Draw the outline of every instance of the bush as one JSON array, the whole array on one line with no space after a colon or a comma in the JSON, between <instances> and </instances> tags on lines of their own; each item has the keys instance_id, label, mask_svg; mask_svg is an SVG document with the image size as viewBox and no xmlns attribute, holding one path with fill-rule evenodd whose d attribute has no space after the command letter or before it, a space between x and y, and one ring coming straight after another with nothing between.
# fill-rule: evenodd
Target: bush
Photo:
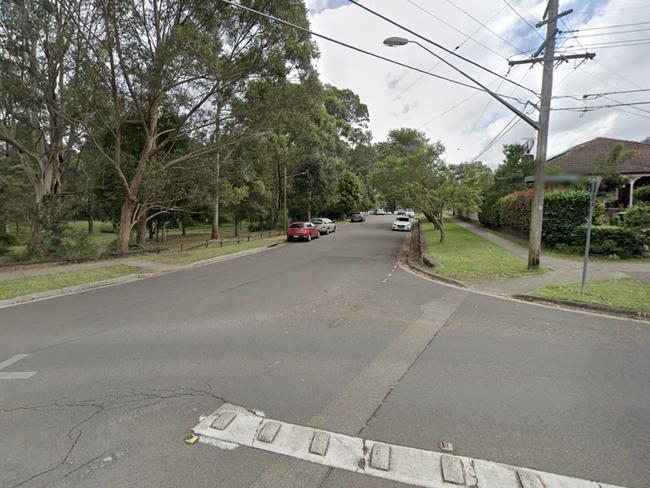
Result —
<instances>
[{"instance_id":1,"label":"bush","mask_svg":"<svg viewBox=\"0 0 650 488\"><path fill-rule=\"evenodd\" d=\"M646 185L635 189L633 193L633 198L634 202L642 202L650 204L650 185Z\"/></svg>"},{"instance_id":2,"label":"bush","mask_svg":"<svg viewBox=\"0 0 650 488\"><path fill-rule=\"evenodd\" d=\"M602 255L615 256L622 258L626 258L643 255L644 250L643 240L640 235L631 228L607 225L592 226L590 249L590 253ZM586 226L582 225L574 235L574 246L584 248L586 233Z\"/></svg>"},{"instance_id":3,"label":"bush","mask_svg":"<svg viewBox=\"0 0 650 488\"><path fill-rule=\"evenodd\" d=\"M12 234L2 234L4 235L0 235L0 246L6 246L4 247L18 245L18 240L16 236Z\"/></svg>"},{"instance_id":4,"label":"bush","mask_svg":"<svg viewBox=\"0 0 650 488\"><path fill-rule=\"evenodd\" d=\"M545 196L543 234L543 241L550 246L555 246L562 243L571 244L576 229L585 223L588 212L589 198L589 192L582 190L572 190L560 191L556 190L547 192ZM497 226L510 227L524 233L528 234L533 191L529 189L510 194L502 198L494 205L494 209L489 213L488 218L496 218Z\"/></svg>"},{"instance_id":5,"label":"bush","mask_svg":"<svg viewBox=\"0 0 650 488\"><path fill-rule=\"evenodd\" d=\"M648 205L638 205L633 207L625 213L624 220L624 225L627 227L635 228L639 229L650 228L650 204Z\"/></svg>"},{"instance_id":6,"label":"bush","mask_svg":"<svg viewBox=\"0 0 650 488\"><path fill-rule=\"evenodd\" d=\"M98 248L85 231L66 230L55 252L55 257L63 259L92 259L98 256Z\"/></svg>"}]
</instances>

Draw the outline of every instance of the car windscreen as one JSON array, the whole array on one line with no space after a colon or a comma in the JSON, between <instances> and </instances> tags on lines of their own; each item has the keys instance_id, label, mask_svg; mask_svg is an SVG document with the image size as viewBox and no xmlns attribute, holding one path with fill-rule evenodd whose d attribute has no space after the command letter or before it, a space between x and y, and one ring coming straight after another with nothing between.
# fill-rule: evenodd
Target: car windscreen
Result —
<instances>
[{"instance_id":1,"label":"car windscreen","mask_svg":"<svg viewBox=\"0 0 650 488\"><path fill-rule=\"evenodd\" d=\"M395 220L397 221L402 222L408 222L411 220L407 217L399 217Z\"/></svg>"},{"instance_id":2,"label":"car windscreen","mask_svg":"<svg viewBox=\"0 0 650 488\"><path fill-rule=\"evenodd\" d=\"M289 227L294 228L301 228L305 226L305 224L301 223L294 223Z\"/></svg>"},{"instance_id":3,"label":"car windscreen","mask_svg":"<svg viewBox=\"0 0 650 488\"><path fill-rule=\"evenodd\" d=\"M312 218L311 223L315 224L319 224L323 223L323 220L321 219L313 219Z\"/></svg>"}]
</instances>

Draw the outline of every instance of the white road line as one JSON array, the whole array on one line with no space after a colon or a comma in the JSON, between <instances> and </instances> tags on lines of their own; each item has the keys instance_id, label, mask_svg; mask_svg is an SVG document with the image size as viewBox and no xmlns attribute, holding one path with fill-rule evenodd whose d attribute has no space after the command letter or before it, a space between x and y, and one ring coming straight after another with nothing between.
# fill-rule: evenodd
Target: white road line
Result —
<instances>
[{"instance_id":1,"label":"white road line","mask_svg":"<svg viewBox=\"0 0 650 488\"><path fill-rule=\"evenodd\" d=\"M6 372L4 373L0 372L0 379L27 379L36 374L36 372ZM11 358L0 363L0 371L28 356L30 354L17 354Z\"/></svg>"},{"instance_id":2,"label":"white road line","mask_svg":"<svg viewBox=\"0 0 650 488\"><path fill-rule=\"evenodd\" d=\"M439 488L479 486L483 488L519 488L524 487L571 488L622 488L570 477L461 456L456 456L398 445L393 445L261 417L239 406L226 403L199 423L193 430L203 444L218 445L222 442L255 448L330 467L428 488ZM273 426L272 436L262 435L266 426ZM225 413L231 421L222 429L224 422L219 421ZM313 448L315 442L321 446L317 449Z\"/></svg>"}]
</instances>

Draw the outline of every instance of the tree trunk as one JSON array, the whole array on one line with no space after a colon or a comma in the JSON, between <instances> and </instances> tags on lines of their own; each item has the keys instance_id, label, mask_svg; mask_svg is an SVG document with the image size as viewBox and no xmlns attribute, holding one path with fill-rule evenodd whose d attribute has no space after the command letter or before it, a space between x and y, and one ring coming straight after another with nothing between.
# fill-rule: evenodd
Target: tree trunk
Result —
<instances>
[{"instance_id":1,"label":"tree trunk","mask_svg":"<svg viewBox=\"0 0 650 488\"><path fill-rule=\"evenodd\" d=\"M5 236L7 233L6 221L3 217L1 220L0 218L0 236Z\"/></svg>"},{"instance_id":2,"label":"tree trunk","mask_svg":"<svg viewBox=\"0 0 650 488\"><path fill-rule=\"evenodd\" d=\"M94 222L92 214L91 214L89 210L87 218L88 230L88 234L94 234Z\"/></svg>"},{"instance_id":3,"label":"tree trunk","mask_svg":"<svg viewBox=\"0 0 650 488\"><path fill-rule=\"evenodd\" d=\"M434 227L439 231L440 235L440 243L444 242L446 238L446 231L444 225L444 220L441 214L436 216L435 212L428 211L423 209L423 212L427 219L434 224Z\"/></svg>"},{"instance_id":4,"label":"tree trunk","mask_svg":"<svg viewBox=\"0 0 650 488\"><path fill-rule=\"evenodd\" d=\"M136 243L141 246L144 246L146 243L147 219L147 212L143 212L139 217L137 223Z\"/></svg>"},{"instance_id":5,"label":"tree trunk","mask_svg":"<svg viewBox=\"0 0 650 488\"><path fill-rule=\"evenodd\" d=\"M240 239L241 229L241 218L236 213L235 218L235 237L238 241Z\"/></svg>"},{"instance_id":6,"label":"tree trunk","mask_svg":"<svg viewBox=\"0 0 650 488\"><path fill-rule=\"evenodd\" d=\"M130 234L133 226L132 219L136 204L136 201L129 198L126 198L122 206L120 221L120 226L117 241L117 254L124 254L128 252Z\"/></svg>"}]
</instances>

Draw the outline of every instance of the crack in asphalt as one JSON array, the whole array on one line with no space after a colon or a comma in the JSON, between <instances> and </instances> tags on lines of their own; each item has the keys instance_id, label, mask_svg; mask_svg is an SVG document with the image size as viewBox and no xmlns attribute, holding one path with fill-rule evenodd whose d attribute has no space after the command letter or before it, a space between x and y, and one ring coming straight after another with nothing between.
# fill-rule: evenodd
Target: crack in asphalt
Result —
<instances>
[{"instance_id":1,"label":"crack in asphalt","mask_svg":"<svg viewBox=\"0 0 650 488\"><path fill-rule=\"evenodd\" d=\"M226 399L214 393L214 388L206 382L207 389L184 387L153 389L139 389L129 388L125 390L125 394L116 394L106 395L98 398L75 401L65 401L59 400L31 406L22 406L5 409L0 409L0 413L14 413L20 411L42 411L52 409L94 408L93 412L68 429L67 436L71 443L60 461L49 467L37 472L14 484L9 488L19 488L66 465L84 433L83 426L87 424L102 413L123 409L128 412L149 407L167 400L190 397L209 397L228 404ZM57 480L62 480L103 456L100 454L59 476ZM245 409L252 413L252 410Z\"/></svg>"}]
</instances>

